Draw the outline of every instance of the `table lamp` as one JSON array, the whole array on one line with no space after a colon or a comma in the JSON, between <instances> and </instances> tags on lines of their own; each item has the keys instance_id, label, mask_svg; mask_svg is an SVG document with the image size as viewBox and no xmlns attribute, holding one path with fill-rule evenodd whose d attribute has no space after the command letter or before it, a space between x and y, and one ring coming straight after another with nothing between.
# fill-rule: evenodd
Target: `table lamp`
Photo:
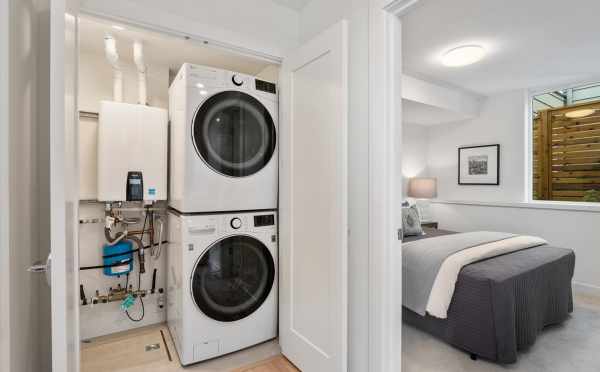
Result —
<instances>
[{"instance_id":1,"label":"table lamp","mask_svg":"<svg viewBox=\"0 0 600 372\"><path fill-rule=\"evenodd\" d=\"M420 216L421 222L431 221L432 217L430 209L430 203L429 199L437 197L437 179L430 177L414 177L409 179L407 196L416 199L416 205Z\"/></svg>"}]
</instances>

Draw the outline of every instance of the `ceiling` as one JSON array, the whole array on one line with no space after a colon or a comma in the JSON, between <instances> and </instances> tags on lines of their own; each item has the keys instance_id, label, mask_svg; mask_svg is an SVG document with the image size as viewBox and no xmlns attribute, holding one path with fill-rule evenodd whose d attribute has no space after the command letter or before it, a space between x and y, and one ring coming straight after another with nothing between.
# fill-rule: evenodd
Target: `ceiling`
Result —
<instances>
[{"instance_id":1,"label":"ceiling","mask_svg":"<svg viewBox=\"0 0 600 372\"><path fill-rule=\"evenodd\" d=\"M102 59L104 54L104 36L109 32L117 41L117 48L121 59L132 62L133 58L132 46L135 40L141 40L144 45L145 58L153 64L163 66L168 66L170 70L177 72L181 65L185 62L216 67L248 74L256 75L270 65L269 63L243 56L221 49L204 45L199 42L139 29L124 24L125 30L116 30L112 27L115 23L88 17L82 17L80 23L80 51L97 54Z\"/></svg>"},{"instance_id":2,"label":"ceiling","mask_svg":"<svg viewBox=\"0 0 600 372\"><path fill-rule=\"evenodd\" d=\"M311 0L270 0L278 4L298 11L299 10L303 9Z\"/></svg>"},{"instance_id":3,"label":"ceiling","mask_svg":"<svg viewBox=\"0 0 600 372\"><path fill-rule=\"evenodd\" d=\"M405 73L428 80L456 86L478 94L489 95L515 89L549 87L600 78L600 44L598 40L598 15L600 11L600 1L594 0L515 0L493 1L471 0L422 0L420 5L403 17L403 67ZM451 48L467 44L480 44L486 48L488 54L480 63L457 68L444 67L440 62L441 54Z\"/></svg>"},{"instance_id":4,"label":"ceiling","mask_svg":"<svg viewBox=\"0 0 600 372\"><path fill-rule=\"evenodd\" d=\"M472 118L472 117L460 112L452 111L441 107L429 105L421 102L417 102L405 99L403 99L402 114L404 123L430 126L457 122Z\"/></svg>"}]
</instances>

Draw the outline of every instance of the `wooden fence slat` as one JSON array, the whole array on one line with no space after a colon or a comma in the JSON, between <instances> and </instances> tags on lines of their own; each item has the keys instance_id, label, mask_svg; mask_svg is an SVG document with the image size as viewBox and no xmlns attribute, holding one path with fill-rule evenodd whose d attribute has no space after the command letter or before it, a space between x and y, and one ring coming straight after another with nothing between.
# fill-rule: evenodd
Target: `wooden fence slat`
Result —
<instances>
[{"instance_id":1,"label":"wooden fence slat","mask_svg":"<svg viewBox=\"0 0 600 372\"><path fill-rule=\"evenodd\" d=\"M600 184L600 178L553 178L552 181L554 185L554 183L563 184Z\"/></svg>"},{"instance_id":2,"label":"wooden fence slat","mask_svg":"<svg viewBox=\"0 0 600 372\"><path fill-rule=\"evenodd\" d=\"M593 164L600 163L600 158L596 157L579 157L581 158L563 159L552 159L552 165L566 165L587 164Z\"/></svg>"},{"instance_id":3,"label":"wooden fence slat","mask_svg":"<svg viewBox=\"0 0 600 372\"><path fill-rule=\"evenodd\" d=\"M600 150L600 144L592 143L583 144L563 145L557 143L552 145L552 150L553 152L557 151L564 152L587 151L592 150Z\"/></svg>"},{"instance_id":4,"label":"wooden fence slat","mask_svg":"<svg viewBox=\"0 0 600 372\"><path fill-rule=\"evenodd\" d=\"M532 166L533 192L536 199L581 201L589 190L600 190L600 102L594 102L573 105L566 107L540 111L533 120L532 133ZM583 118L569 118L564 115L571 111L590 108L597 111L591 115Z\"/></svg>"},{"instance_id":5,"label":"wooden fence slat","mask_svg":"<svg viewBox=\"0 0 600 372\"><path fill-rule=\"evenodd\" d=\"M554 172L552 173L552 177L556 178L557 177L563 177L567 178L572 177L577 177L581 178L586 177L600 177L600 171L569 171L563 172L557 171L559 172Z\"/></svg>"},{"instance_id":6,"label":"wooden fence slat","mask_svg":"<svg viewBox=\"0 0 600 372\"><path fill-rule=\"evenodd\" d=\"M553 128L552 133L555 134L574 133L579 132L583 132L600 129L600 120L596 121L595 121L591 124L585 125L581 124L573 125L564 126L566 127Z\"/></svg>"},{"instance_id":7,"label":"wooden fence slat","mask_svg":"<svg viewBox=\"0 0 600 372\"><path fill-rule=\"evenodd\" d=\"M559 140L569 140L583 138L600 138L600 129L594 130L578 131L574 132L562 133L555 134L553 131L552 136L554 141Z\"/></svg>"}]
</instances>

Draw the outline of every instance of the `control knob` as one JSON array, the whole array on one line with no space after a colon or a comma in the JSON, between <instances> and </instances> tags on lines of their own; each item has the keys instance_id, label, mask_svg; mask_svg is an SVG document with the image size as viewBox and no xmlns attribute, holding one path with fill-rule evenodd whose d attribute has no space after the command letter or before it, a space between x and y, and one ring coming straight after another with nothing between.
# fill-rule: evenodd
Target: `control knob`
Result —
<instances>
[{"instance_id":1,"label":"control knob","mask_svg":"<svg viewBox=\"0 0 600 372\"><path fill-rule=\"evenodd\" d=\"M241 228L242 224L242 222L240 218L234 217L236 218L231 219L230 224L232 228L237 230L237 229Z\"/></svg>"},{"instance_id":2,"label":"control knob","mask_svg":"<svg viewBox=\"0 0 600 372\"><path fill-rule=\"evenodd\" d=\"M234 85L238 86L238 87L243 85L243 79L239 78L237 75L233 75L232 77L232 81Z\"/></svg>"}]
</instances>

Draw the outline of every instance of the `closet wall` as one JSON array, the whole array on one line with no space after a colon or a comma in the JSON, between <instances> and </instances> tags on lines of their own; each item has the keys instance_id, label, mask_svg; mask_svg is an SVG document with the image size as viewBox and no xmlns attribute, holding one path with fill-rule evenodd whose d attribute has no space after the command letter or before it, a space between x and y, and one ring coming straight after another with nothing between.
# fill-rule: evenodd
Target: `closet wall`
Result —
<instances>
[{"instance_id":1,"label":"closet wall","mask_svg":"<svg viewBox=\"0 0 600 372\"><path fill-rule=\"evenodd\" d=\"M81 220L79 233L80 267L102 265L102 248L105 243L103 228L104 204L89 201L96 200L97 164L96 148L98 119L81 116L80 121L80 201L79 215ZM158 295L152 295L144 299L144 319L139 322L131 322L120 308L120 302L81 306L80 328L82 340L150 324L166 321L165 311L157 306ZM100 100L112 100L112 70L101 51L97 53L89 52L80 52L79 106L81 111L97 113ZM148 105L156 107L168 108L169 70L167 66L154 65L151 61L145 61L148 65ZM88 298L98 289L104 295L110 287L115 287L119 284L125 285L126 277L117 278L105 276L101 269L80 271L80 283L84 285L84 289ZM122 57L131 54L128 45L121 43L119 48L124 81L124 103L137 103L137 76L134 62ZM146 258L146 273L142 275L142 289L151 289L153 269L157 269L157 288L164 288L166 284L166 254L162 254L158 260ZM130 278L130 282L136 289L138 284L137 264ZM139 318L141 309L138 301L130 311L132 317ZM141 213L129 213L133 217L141 217ZM102 219L102 222L88 222L95 219ZM163 245L163 253L167 247ZM163 235L167 236L166 228Z\"/></svg>"}]
</instances>

